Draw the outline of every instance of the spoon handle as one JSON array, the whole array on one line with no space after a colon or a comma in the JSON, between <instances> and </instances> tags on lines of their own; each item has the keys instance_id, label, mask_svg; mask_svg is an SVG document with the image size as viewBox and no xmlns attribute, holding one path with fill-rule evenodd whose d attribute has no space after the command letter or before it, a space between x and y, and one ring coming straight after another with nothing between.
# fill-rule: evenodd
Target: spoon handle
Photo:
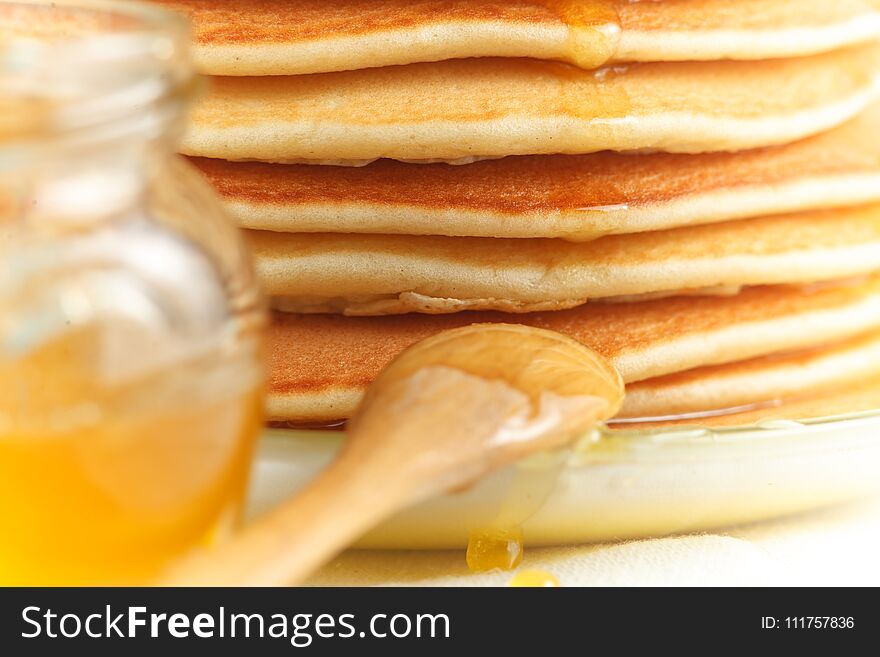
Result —
<instances>
[{"instance_id":1,"label":"spoon handle","mask_svg":"<svg viewBox=\"0 0 880 657\"><path fill-rule=\"evenodd\" d=\"M360 462L342 455L295 496L262 516L232 540L212 551L200 554L178 565L160 585L169 586L268 586L295 585L323 563L344 548L361 534L404 503L408 496L408 488L403 477L395 476L393 472L377 472L370 462Z\"/></svg>"},{"instance_id":2,"label":"spoon handle","mask_svg":"<svg viewBox=\"0 0 880 657\"><path fill-rule=\"evenodd\" d=\"M171 586L264 586L296 584L370 528L399 509L474 479L470 466L485 459L484 438L493 436L509 417L523 413L529 403L520 395L506 395L504 389L475 379L463 378L454 372L433 371L423 378L418 376L390 387L381 403L366 405L349 427L347 441L334 462L300 492L253 522L227 543L179 564L160 584Z\"/></svg>"}]
</instances>

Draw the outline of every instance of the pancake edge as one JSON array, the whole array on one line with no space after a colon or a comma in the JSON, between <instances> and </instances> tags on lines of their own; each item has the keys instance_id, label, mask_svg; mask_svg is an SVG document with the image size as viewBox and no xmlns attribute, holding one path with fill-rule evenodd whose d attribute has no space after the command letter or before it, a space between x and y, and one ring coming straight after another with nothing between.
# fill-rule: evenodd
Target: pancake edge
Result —
<instances>
[{"instance_id":1,"label":"pancake edge","mask_svg":"<svg viewBox=\"0 0 880 657\"><path fill-rule=\"evenodd\" d=\"M275 232L431 235L506 238L553 238L579 242L614 234L624 234L722 222L753 217L867 204L880 200L880 167L877 172L852 175L840 174L802 178L773 184L736 186L645 203L541 211L518 214L475 210L464 207L430 208L414 204L353 202L285 204L241 201L221 197L221 201L229 216L242 228Z\"/></svg>"},{"instance_id":2,"label":"pancake edge","mask_svg":"<svg viewBox=\"0 0 880 657\"><path fill-rule=\"evenodd\" d=\"M775 353L782 353L847 340L867 331L880 329L880 294L873 293L853 303L805 313L790 313L781 317L735 324L716 331L684 336L647 350L623 352L610 359L627 384L693 369L747 360ZM268 391L266 409L269 420L293 422L330 422L350 418L367 388L366 384L361 387L330 385L321 390L299 393ZM803 330L805 325L810 327L809 334ZM707 334L713 337L711 344L707 339Z\"/></svg>"},{"instance_id":3,"label":"pancake edge","mask_svg":"<svg viewBox=\"0 0 880 657\"><path fill-rule=\"evenodd\" d=\"M556 117L524 120L522 116L458 123L447 121L424 121L416 124L384 125L358 125L330 122L322 123L273 121L253 125L218 128L200 126L197 120L192 122L178 150L185 155L224 159L281 162L292 159L314 160L331 159L338 161L388 158L400 160L455 160L467 157L490 157L537 154L585 154L602 150L629 151L658 150L673 153L697 153L724 150L738 150L783 144L808 137L842 124L868 107L880 92L880 74L879 70L872 84L844 99L815 108L800 109L784 115L753 118L735 118L680 112L611 118L578 119L571 117ZM560 148L548 145L563 136L568 147ZM610 130L611 136L597 134L595 127L604 133ZM320 135L320 146L316 141L316 126ZM497 135L505 135L502 145Z\"/></svg>"},{"instance_id":4,"label":"pancake edge","mask_svg":"<svg viewBox=\"0 0 880 657\"><path fill-rule=\"evenodd\" d=\"M564 25L524 24L512 21L446 22L437 21L416 29L383 30L364 35L320 39L292 44L273 44L256 41L245 44L193 44L195 66L204 74L223 76L257 76L309 74L476 57L524 57L575 63L568 47L568 31ZM615 55L606 64L629 62L748 60L810 56L865 43L880 36L880 13L867 13L833 24L777 29L732 30L720 29L697 31L623 29ZM437 29L448 29L457 36L451 39L437 39Z\"/></svg>"}]
</instances>

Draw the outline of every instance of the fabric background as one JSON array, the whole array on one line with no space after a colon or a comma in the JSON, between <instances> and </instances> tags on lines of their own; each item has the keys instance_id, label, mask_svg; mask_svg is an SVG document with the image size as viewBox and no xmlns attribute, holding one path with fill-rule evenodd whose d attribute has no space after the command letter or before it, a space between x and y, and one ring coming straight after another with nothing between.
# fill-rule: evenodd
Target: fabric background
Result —
<instances>
[{"instance_id":1,"label":"fabric background","mask_svg":"<svg viewBox=\"0 0 880 657\"><path fill-rule=\"evenodd\" d=\"M563 586L730 586L745 585L880 586L880 502L879 498L774 521L732 528L724 532L590 546L527 549L521 569L543 569L555 575ZM336 558L313 577L309 584L327 586L505 586L512 576L512 572L468 573L463 551L349 551Z\"/></svg>"}]
</instances>

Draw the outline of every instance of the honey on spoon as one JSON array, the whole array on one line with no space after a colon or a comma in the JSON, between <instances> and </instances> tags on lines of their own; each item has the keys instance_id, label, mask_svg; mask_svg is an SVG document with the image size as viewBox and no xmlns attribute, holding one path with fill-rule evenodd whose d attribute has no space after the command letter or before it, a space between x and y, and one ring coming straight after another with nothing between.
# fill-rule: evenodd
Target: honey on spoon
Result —
<instances>
[{"instance_id":1,"label":"honey on spoon","mask_svg":"<svg viewBox=\"0 0 880 657\"><path fill-rule=\"evenodd\" d=\"M378 376L349 425L347 441L333 463L298 495L265 515L224 546L181 565L162 583L180 585L279 585L299 582L358 536L398 510L437 495L472 484L482 476L529 455L567 445L598 422L613 416L623 400L623 384L617 372L596 353L571 339L554 332L518 325L480 324L442 332L407 349Z\"/></svg>"}]
</instances>

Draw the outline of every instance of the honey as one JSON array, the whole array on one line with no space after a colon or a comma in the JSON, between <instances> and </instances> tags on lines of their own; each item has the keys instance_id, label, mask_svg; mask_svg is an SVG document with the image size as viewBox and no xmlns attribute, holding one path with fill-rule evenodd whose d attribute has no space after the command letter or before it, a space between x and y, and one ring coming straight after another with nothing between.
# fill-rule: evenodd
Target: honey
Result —
<instances>
[{"instance_id":1,"label":"honey","mask_svg":"<svg viewBox=\"0 0 880 657\"><path fill-rule=\"evenodd\" d=\"M489 529L477 532L471 535L467 548L466 559L468 567L472 572L485 572L497 569L506 570L511 570L515 568L521 563L523 555L523 533L521 527L515 527L506 529Z\"/></svg>"},{"instance_id":2,"label":"honey","mask_svg":"<svg viewBox=\"0 0 880 657\"><path fill-rule=\"evenodd\" d=\"M552 69L554 62L541 62L560 82L560 109L570 116L591 121L595 131L603 124L628 117L632 112L632 103L624 77L629 67L623 66L607 66L615 57L620 43L621 25L615 2L611 0L594 0L585 2L576 0L542 0L538 3L546 7L558 16L569 30L564 64L558 64ZM610 139L613 126L609 125L605 128Z\"/></svg>"},{"instance_id":3,"label":"honey","mask_svg":"<svg viewBox=\"0 0 880 657\"><path fill-rule=\"evenodd\" d=\"M558 16L569 29L566 60L580 68L589 69L599 68L609 62L616 53L620 42L621 26L615 3L611 0L580 1L576 0L541 0L538 4L546 7Z\"/></svg>"},{"instance_id":4,"label":"honey","mask_svg":"<svg viewBox=\"0 0 880 657\"><path fill-rule=\"evenodd\" d=\"M262 415L259 379L240 367L253 359L224 363L216 352L170 371L165 369L127 381L102 381L100 369L102 341L100 331L80 330L48 342L20 358L0 362L0 546L0 585L144 584L172 559L212 540L236 518L244 492L254 440L260 428Z\"/></svg>"},{"instance_id":5,"label":"honey","mask_svg":"<svg viewBox=\"0 0 880 657\"><path fill-rule=\"evenodd\" d=\"M561 587L559 580L553 574L540 570L526 570L516 574L510 581L508 585L511 587L548 588Z\"/></svg>"},{"instance_id":6,"label":"honey","mask_svg":"<svg viewBox=\"0 0 880 657\"><path fill-rule=\"evenodd\" d=\"M486 527L470 534L467 552L467 565L472 572L484 572L496 569L512 570L521 563L524 550L522 525L541 509L555 487L566 460L567 452L560 451L554 453L539 455L517 465L509 488L495 517Z\"/></svg>"}]
</instances>

